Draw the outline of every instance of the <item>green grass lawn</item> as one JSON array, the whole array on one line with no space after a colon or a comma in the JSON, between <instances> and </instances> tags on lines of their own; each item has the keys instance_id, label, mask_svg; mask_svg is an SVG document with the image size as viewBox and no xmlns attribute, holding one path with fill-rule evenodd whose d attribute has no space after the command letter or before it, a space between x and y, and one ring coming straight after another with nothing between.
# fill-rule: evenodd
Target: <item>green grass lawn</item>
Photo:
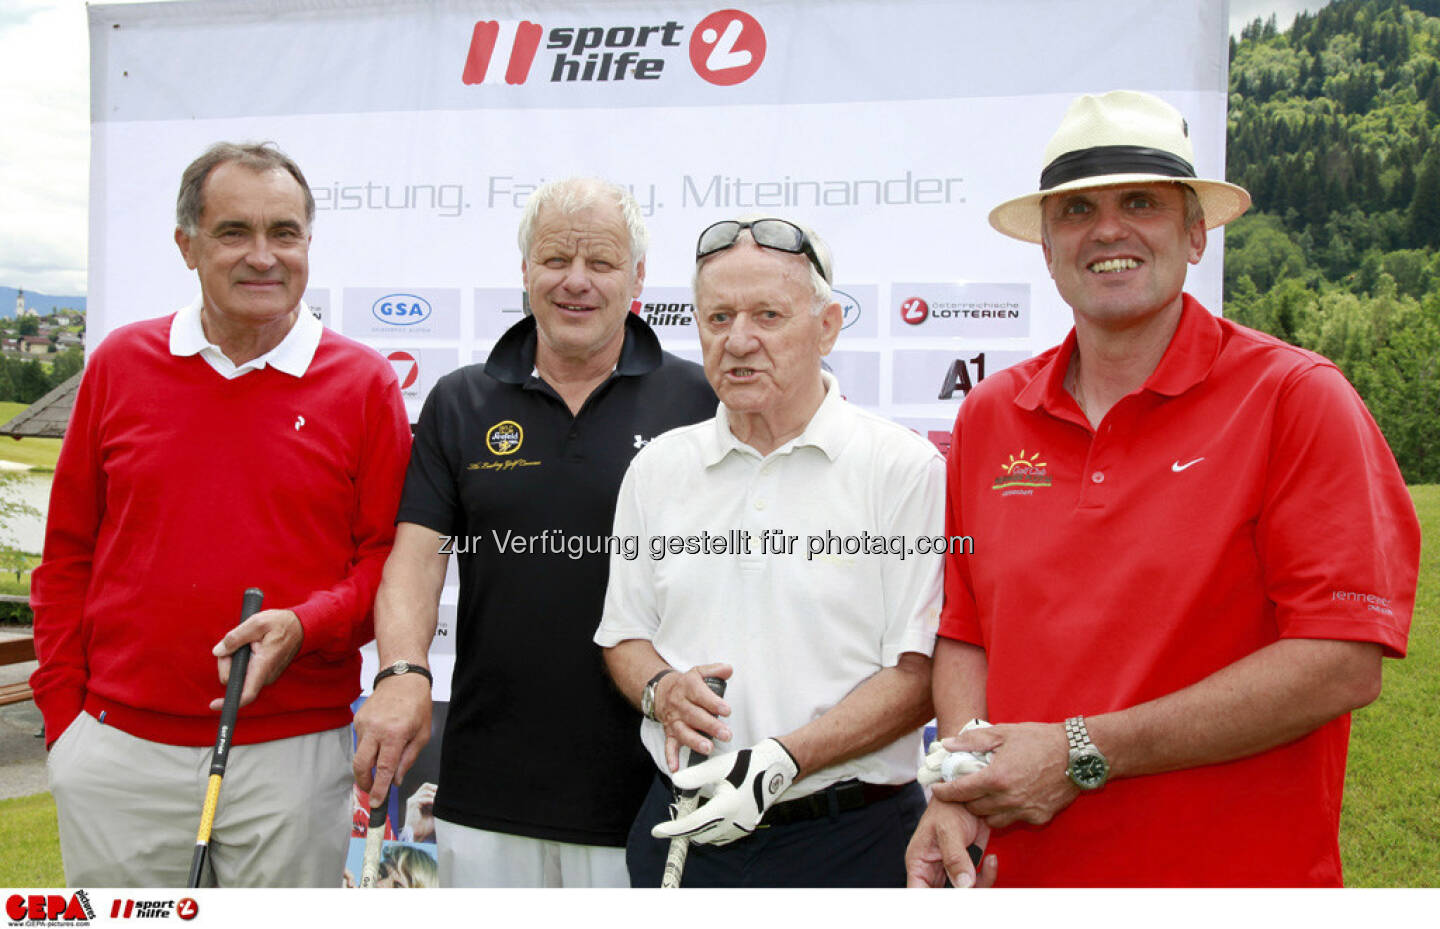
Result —
<instances>
[{"instance_id":1,"label":"green grass lawn","mask_svg":"<svg viewBox=\"0 0 1440 929\"><path fill-rule=\"evenodd\" d=\"M12 438L0 436L0 460L8 461L28 465L37 470L53 471L57 460L61 444L61 439L39 438L27 438L16 440ZM0 402L0 425L6 423L26 408L26 404L11 402Z\"/></svg>"},{"instance_id":2,"label":"green grass lawn","mask_svg":"<svg viewBox=\"0 0 1440 929\"><path fill-rule=\"evenodd\" d=\"M64 882L58 843L56 815L53 801L47 792L36 795L0 801L0 863L0 887L13 888L38 887L64 887Z\"/></svg>"},{"instance_id":3,"label":"green grass lawn","mask_svg":"<svg viewBox=\"0 0 1440 929\"><path fill-rule=\"evenodd\" d=\"M1374 704L1354 714L1340 839L1347 883L1354 887L1440 887L1440 803L1436 803L1436 747L1440 745L1440 676L1435 669L1440 653L1440 562L1435 541L1440 538L1440 484L1411 487L1424 537L1417 604L1405 661L1386 661L1383 694ZM0 887L42 887L63 886L53 803L48 793L0 802Z\"/></svg>"},{"instance_id":4,"label":"green grass lawn","mask_svg":"<svg viewBox=\"0 0 1440 929\"><path fill-rule=\"evenodd\" d=\"M23 555L25 564L18 579L12 570L0 570L0 594L23 596L28 596L30 592L31 571L40 564L41 555L32 553ZM3 621L3 614L0 614L0 621Z\"/></svg>"},{"instance_id":5,"label":"green grass lawn","mask_svg":"<svg viewBox=\"0 0 1440 929\"><path fill-rule=\"evenodd\" d=\"M1440 887L1440 804L1437 800L1437 769L1434 753L1440 742L1440 674L1436 674L1440 651L1440 495L1440 484L1411 487L1422 529L1422 553L1416 606L1405 660L1386 662L1382 696L1372 705L1354 713L1341 828L1341 848L1348 885L1363 887Z\"/></svg>"}]
</instances>

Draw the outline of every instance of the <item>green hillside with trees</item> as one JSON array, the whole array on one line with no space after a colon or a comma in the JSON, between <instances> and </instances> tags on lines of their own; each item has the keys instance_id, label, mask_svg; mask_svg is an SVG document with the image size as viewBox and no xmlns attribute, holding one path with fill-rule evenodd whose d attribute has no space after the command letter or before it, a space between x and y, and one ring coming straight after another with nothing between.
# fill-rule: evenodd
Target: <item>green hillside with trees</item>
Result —
<instances>
[{"instance_id":1,"label":"green hillside with trees","mask_svg":"<svg viewBox=\"0 0 1440 929\"><path fill-rule=\"evenodd\" d=\"M1362 394L1389 441L1409 483L1440 483L1440 0L1338 0L1316 12L1299 14L1288 28L1256 19L1231 41L1227 175L1255 198L1251 212L1227 227L1225 242L1225 315L1332 358Z\"/></svg>"}]
</instances>

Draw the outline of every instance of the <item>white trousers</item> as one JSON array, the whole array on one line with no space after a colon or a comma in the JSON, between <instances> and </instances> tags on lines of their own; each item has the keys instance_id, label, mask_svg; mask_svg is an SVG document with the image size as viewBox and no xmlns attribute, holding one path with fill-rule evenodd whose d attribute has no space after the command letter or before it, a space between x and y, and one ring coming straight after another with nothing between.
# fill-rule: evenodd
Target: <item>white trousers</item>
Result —
<instances>
[{"instance_id":1,"label":"white trousers","mask_svg":"<svg viewBox=\"0 0 1440 929\"><path fill-rule=\"evenodd\" d=\"M184 887L187 883L214 748L174 746L140 739L81 713L54 744L46 762L57 809L61 850L67 886L114 887ZM231 749L212 831L207 878L211 887L341 887L351 824L350 733L347 728Z\"/></svg>"},{"instance_id":2,"label":"white trousers","mask_svg":"<svg viewBox=\"0 0 1440 929\"><path fill-rule=\"evenodd\" d=\"M629 887L624 847L593 846L550 841L466 827L435 818L440 883L442 887L494 887L517 888L552 887Z\"/></svg>"}]
</instances>

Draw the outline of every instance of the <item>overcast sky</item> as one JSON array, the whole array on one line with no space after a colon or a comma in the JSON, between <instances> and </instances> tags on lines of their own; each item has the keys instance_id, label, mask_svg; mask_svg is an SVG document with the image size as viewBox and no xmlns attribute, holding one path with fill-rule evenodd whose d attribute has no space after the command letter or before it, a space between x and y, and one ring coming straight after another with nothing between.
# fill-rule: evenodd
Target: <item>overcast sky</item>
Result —
<instances>
[{"instance_id":1,"label":"overcast sky","mask_svg":"<svg viewBox=\"0 0 1440 929\"><path fill-rule=\"evenodd\" d=\"M0 284L59 295L83 295L86 291L87 220L89 155L89 91L87 19L83 0L3 0L0 4L0 113L5 117L0 136ZM1315 10L1328 0L1231 0L1230 28L1233 35L1248 21L1275 13L1284 28L1300 9Z\"/></svg>"}]
</instances>

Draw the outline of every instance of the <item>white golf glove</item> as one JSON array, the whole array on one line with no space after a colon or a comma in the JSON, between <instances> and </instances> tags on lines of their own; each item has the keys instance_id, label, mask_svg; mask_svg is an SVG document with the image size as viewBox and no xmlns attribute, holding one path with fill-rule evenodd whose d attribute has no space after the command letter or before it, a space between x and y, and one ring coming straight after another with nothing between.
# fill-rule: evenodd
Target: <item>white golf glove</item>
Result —
<instances>
[{"instance_id":1,"label":"white golf glove","mask_svg":"<svg viewBox=\"0 0 1440 929\"><path fill-rule=\"evenodd\" d=\"M929 786L942 781L948 782L967 775L976 773L986 767L990 762L993 752L950 751L944 748L942 737L937 734L917 774L917 780L923 786ZM978 718L971 720L960 730L960 734L973 729L989 727L989 723Z\"/></svg>"},{"instance_id":2,"label":"white golf glove","mask_svg":"<svg viewBox=\"0 0 1440 929\"><path fill-rule=\"evenodd\" d=\"M792 784L798 773L798 765L787 749L772 737L746 749L713 757L700 764L683 769L673 775L673 783L681 790L704 789L712 797L688 815L656 825L651 831L654 838L688 837L694 843L725 845L745 837L757 828L764 814Z\"/></svg>"}]
</instances>

